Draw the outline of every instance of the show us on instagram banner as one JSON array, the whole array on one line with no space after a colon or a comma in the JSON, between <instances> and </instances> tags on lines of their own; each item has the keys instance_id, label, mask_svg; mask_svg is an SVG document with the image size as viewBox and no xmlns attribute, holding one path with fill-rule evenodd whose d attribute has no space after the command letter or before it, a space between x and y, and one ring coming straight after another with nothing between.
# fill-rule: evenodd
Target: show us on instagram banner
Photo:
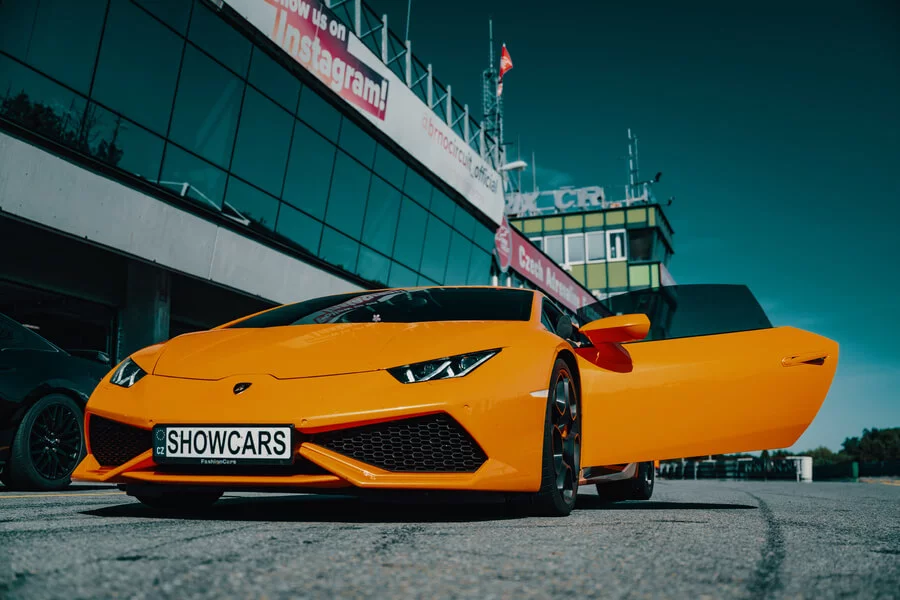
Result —
<instances>
[{"instance_id":1,"label":"show us on instagram banner","mask_svg":"<svg viewBox=\"0 0 900 600\"><path fill-rule=\"evenodd\" d=\"M297 62L317 77L345 100L383 122L387 108L389 81L350 52L348 46L351 33L320 0L228 0L228 4L249 18L253 25L265 33Z\"/></svg>"}]
</instances>

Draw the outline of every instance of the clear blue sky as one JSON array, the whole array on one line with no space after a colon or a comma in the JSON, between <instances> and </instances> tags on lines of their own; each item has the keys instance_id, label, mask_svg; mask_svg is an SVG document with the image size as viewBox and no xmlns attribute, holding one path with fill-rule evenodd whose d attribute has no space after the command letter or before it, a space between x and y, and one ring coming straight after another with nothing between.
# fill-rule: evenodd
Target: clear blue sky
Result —
<instances>
[{"instance_id":1,"label":"clear blue sky","mask_svg":"<svg viewBox=\"0 0 900 600\"><path fill-rule=\"evenodd\" d=\"M475 111L480 105L480 74L487 62L487 18L493 16L496 42L507 42L515 66L504 81L507 141L520 137L524 155L537 152L539 186L604 184L610 197L622 194L626 127L639 134L642 174L664 173L656 195L676 198L668 213L676 232L672 274L679 283L747 283L777 325L795 325L830 337L841 343L841 359L835 383L815 422L794 448L800 450L822 445L837 449L846 436L860 435L862 428L900 426L900 243L900 6L895 0L848 2L577 2L559 3L518 0L413 1L410 31L414 52ZM389 14L393 30L403 32L407 0L369 0L370 7Z\"/></svg>"}]
</instances>

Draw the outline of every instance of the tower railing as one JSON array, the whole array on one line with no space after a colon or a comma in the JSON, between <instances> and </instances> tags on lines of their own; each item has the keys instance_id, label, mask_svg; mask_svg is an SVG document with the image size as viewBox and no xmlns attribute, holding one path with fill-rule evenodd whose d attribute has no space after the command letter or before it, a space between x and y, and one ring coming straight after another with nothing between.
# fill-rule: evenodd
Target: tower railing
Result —
<instances>
[{"instance_id":1,"label":"tower railing","mask_svg":"<svg viewBox=\"0 0 900 600\"><path fill-rule=\"evenodd\" d=\"M424 62L413 55L411 41L405 40L390 29L387 15L379 15L362 0L325 0L325 4L334 12L336 17L355 33L362 43L378 57L439 119L443 121L473 150L494 168L498 168L499 155L496 151L497 143L494 137L486 131L485 124L472 116L467 105L454 98L451 86L442 84L434 75L432 65Z\"/></svg>"}]
</instances>

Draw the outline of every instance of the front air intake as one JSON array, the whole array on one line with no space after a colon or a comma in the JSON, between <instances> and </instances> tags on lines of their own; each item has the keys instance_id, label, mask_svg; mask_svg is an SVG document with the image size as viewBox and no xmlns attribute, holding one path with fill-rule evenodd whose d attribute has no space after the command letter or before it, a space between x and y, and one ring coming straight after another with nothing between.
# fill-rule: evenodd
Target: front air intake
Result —
<instances>
[{"instance_id":1,"label":"front air intake","mask_svg":"<svg viewBox=\"0 0 900 600\"><path fill-rule=\"evenodd\" d=\"M460 424L447 414L440 413L327 432L312 436L309 441L330 450L387 471L398 472L474 472L484 463L487 457L479 445Z\"/></svg>"},{"instance_id":2,"label":"front air intake","mask_svg":"<svg viewBox=\"0 0 900 600\"><path fill-rule=\"evenodd\" d=\"M89 422L89 440L91 452L100 465L106 467L121 465L150 449L152 444L151 431L128 425L93 415L91 415Z\"/></svg>"}]
</instances>

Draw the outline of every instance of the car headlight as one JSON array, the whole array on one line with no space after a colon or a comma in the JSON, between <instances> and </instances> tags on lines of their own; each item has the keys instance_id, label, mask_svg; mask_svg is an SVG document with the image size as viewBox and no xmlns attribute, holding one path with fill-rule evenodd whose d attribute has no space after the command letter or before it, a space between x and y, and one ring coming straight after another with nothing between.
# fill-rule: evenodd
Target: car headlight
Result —
<instances>
[{"instance_id":1,"label":"car headlight","mask_svg":"<svg viewBox=\"0 0 900 600\"><path fill-rule=\"evenodd\" d=\"M127 388L131 387L147 374L147 373L129 357L118 366L110 379L110 383L122 387Z\"/></svg>"},{"instance_id":2,"label":"car headlight","mask_svg":"<svg viewBox=\"0 0 900 600\"><path fill-rule=\"evenodd\" d=\"M387 369L389 373L402 383L415 383L433 380L463 377L468 374L494 356L499 353L500 349L492 349L483 351L464 354L411 364Z\"/></svg>"}]
</instances>

